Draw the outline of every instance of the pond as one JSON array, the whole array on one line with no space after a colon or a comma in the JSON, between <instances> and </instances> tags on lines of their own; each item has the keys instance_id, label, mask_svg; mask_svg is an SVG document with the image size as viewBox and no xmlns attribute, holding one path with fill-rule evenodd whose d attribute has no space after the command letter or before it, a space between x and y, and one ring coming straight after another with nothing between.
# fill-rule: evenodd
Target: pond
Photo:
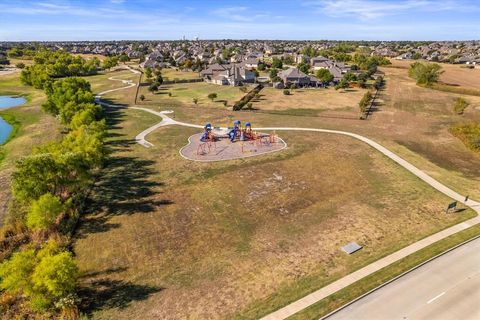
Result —
<instances>
[{"instance_id":1,"label":"pond","mask_svg":"<svg viewBox=\"0 0 480 320\"><path fill-rule=\"evenodd\" d=\"M26 99L22 97L0 96L0 109L12 107L21 105L25 103ZM7 139L13 128L13 127L2 118L0 116L0 144L1 144Z\"/></svg>"}]
</instances>

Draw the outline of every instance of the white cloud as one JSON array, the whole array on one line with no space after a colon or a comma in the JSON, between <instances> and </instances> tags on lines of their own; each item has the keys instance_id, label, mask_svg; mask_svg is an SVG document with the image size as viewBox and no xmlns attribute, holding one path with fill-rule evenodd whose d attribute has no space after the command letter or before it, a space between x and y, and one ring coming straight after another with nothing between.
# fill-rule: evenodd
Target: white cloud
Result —
<instances>
[{"instance_id":1,"label":"white cloud","mask_svg":"<svg viewBox=\"0 0 480 320\"><path fill-rule=\"evenodd\" d=\"M318 13L322 13L334 17L339 17L350 16L357 17L362 20L368 20L390 15L401 14L411 10L432 11L464 11L479 10L478 6L458 1L447 0L443 1L421 0L382 1L376 0L316 0L303 2L303 5L313 7Z\"/></svg>"},{"instance_id":2,"label":"white cloud","mask_svg":"<svg viewBox=\"0 0 480 320\"><path fill-rule=\"evenodd\" d=\"M242 22L247 22L252 21L252 17L249 16L245 14L248 8L246 7L237 6L235 7L230 7L220 8L213 11L213 15L214 14L220 17L230 20Z\"/></svg>"}]
</instances>

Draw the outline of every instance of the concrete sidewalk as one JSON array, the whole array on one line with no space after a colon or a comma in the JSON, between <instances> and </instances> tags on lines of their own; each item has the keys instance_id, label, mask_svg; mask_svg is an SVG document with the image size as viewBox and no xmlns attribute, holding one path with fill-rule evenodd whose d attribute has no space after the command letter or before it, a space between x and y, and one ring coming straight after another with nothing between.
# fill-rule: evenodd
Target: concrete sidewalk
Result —
<instances>
[{"instance_id":1,"label":"concrete sidewalk","mask_svg":"<svg viewBox=\"0 0 480 320\"><path fill-rule=\"evenodd\" d=\"M377 261L362 268L314 292L276 311L262 318L262 320L277 320L284 319L312 305L317 302L342 289L371 274L405 257L438 241L465 229L480 223L480 216L476 217L446 229L421 240Z\"/></svg>"},{"instance_id":2,"label":"concrete sidewalk","mask_svg":"<svg viewBox=\"0 0 480 320\"><path fill-rule=\"evenodd\" d=\"M446 229L414 243L404 248L358 270L280 309L262 318L262 320L277 320L284 319L304 309L363 278L415 252L449 236L463 230L480 223L480 215L469 220ZM437 190L451 198L468 206L480 214L480 203L473 200L469 200L464 203L465 196L458 193L444 185L410 163L376 142L366 137L353 133L344 131L310 128L278 127L270 128L257 128L257 130L300 131L320 132L324 133L345 135L361 141L369 145L389 158ZM146 147L154 146L145 139L146 135L163 126L170 125L177 125L198 128L203 128L202 126L176 121L167 116L168 111L157 112L150 109L137 107L130 107L130 108L142 110L156 115L162 118L161 122L141 132L136 138L137 142ZM112 106L100 100L100 96L110 90L101 93L96 97L99 103L105 105ZM133 83L127 83L126 87L115 89L113 90L119 90L131 87Z\"/></svg>"}]
</instances>

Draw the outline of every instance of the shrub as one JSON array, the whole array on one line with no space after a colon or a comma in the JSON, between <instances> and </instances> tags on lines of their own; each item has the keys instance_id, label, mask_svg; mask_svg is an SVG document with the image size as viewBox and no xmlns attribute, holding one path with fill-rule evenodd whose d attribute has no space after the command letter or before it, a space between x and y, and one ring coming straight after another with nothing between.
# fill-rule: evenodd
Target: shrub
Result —
<instances>
[{"instance_id":1,"label":"shrub","mask_svg":"<svg viewBox=\"0 0 480 320\"><path fill-rule=\"evenodd\" d=\"M459 124L455 125L450 128L450 132L455 136L461 140L462 140L465 145L472 150L479 152L480 150L480 123L476 123L472 122L472 123Z\"/></svg>"},{"instance_id":2,"label":"shrub","mask_svg":"<svg viewBox=\"0 0 480 320\"><path fill-rule=\"evenodd\" d=\"M467 108L469 104L468 103L464 98L460 97L458 97L455 102L454 108L454 112L459 115L461 115L463 114L465 109Z\"/></svg>"},{"instance_id":3,"label":"shrub","mask_svg":"<svg viewBox=\"0 0 480 320\"><path fill-rule=\"evenodd\" d=\"M441 70L442 68L439 64L433 63L426 63L416 62L411 65L409 71L409 76L416 80L417 84L422 85L429 85L438 82L440 76L442 72Z\"/></svg>"},{"instance_id":4,"label":"shrub","mask_svg":"<svg viewBox=\"0 0 480 320\"><path fill-rule=\"evenodd\" d=\"M58 216L62 213L63 209L62 203L59 198L49 193L43 195L37 200L33 202L27 215L27 224L28 228L32 229L41 230L46 230L51 228L54 224Z\"/></svg>"},{"instance_id":5,"label":"shrub","mask_svg":"<svg viewBox=\"0 0 480 320\"><path fill-rule=\"evenodd\" d=\"M212 101L213 101L217 98L217 94L215 93L209 93L207 97Z\"/></svg>"},{"instance_id":6,"label":"shrub","mask_svg":"<svg viewBox=\"0 0 480 320\"><path fill-rule=\"evenodd\" d=\"M284 89L283 92L284 95L290 95L290 90L286 89Z\"/></svg>"},{"instance_id":7,"label":"shrub","mask_svg":"<svg viewBox=\"0 0 480 320\"><path fill-rule=\"evenodd\" d=\"M139 95L141 96L139 97L141 101L144 101L145 100L145 96L142 94L143 95Z\"/></svg>"},{"instance_id":8,"label":"shrub","mask_svg":"<svg viewBox=\"0 0 480 320\"><path fill-rule=\"evenodd\" d=\"M193 103L196 105L198 104L198 99L196 98L192 98Z\"/></svg>"},{"instance_id":9,"label":"shrub","mask_svg":"<svg viewBox=\"0 0 480 320\"><path fill-rule=\"evenodd\" d=\"M21 63L17 63L16 66L17 68L21 69L25 68L25 64L20 62Z\"/></svg>"}]
</instances>

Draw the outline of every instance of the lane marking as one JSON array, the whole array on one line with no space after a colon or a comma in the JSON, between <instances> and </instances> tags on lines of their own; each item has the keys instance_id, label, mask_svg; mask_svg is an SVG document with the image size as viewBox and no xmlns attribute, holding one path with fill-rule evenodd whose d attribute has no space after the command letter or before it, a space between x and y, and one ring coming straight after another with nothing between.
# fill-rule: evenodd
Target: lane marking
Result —
<instances>
[{"instance_id":1,"label":"lane marking","mask_svg":"<svg viewBox=\"0 0 480 320\"><path fill-rule=\"evenodd\" d=\"M439 298L445 294L445 292L443 292L441 293L428 301L427 304L429 304Z\"/></svg>"}]
</instances>

